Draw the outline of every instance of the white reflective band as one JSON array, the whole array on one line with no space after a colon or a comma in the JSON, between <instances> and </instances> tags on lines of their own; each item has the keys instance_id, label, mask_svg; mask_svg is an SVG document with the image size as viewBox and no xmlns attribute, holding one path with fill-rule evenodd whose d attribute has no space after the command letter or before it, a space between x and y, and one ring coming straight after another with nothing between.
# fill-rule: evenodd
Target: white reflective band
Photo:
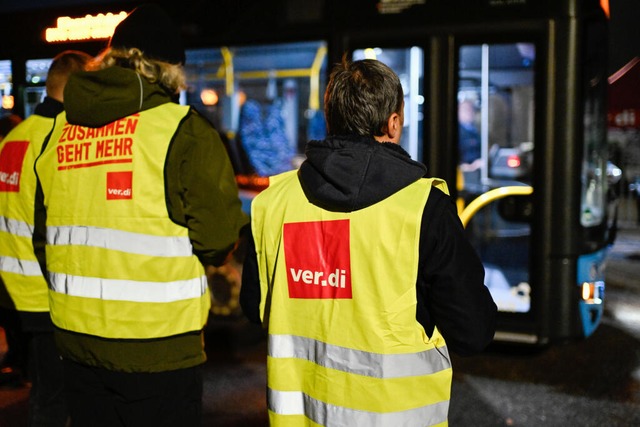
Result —
<instances>
[{"instance_id":1,"label":"white reflective band","mask_svg":"<svg viewBox=\"0 0 640 427\"><path fill-rule=\"evenodd\" d=\"M75 276L58 273L50 273L49 278L53 291L72 296L110 300L152 303L164 303L201 297L206 292L207 280L205 276L188 280L169 282L146 282Z\"/></svg>"},{"instance_id":2,"label":"white reflective band","mask_svg":"<svg viewBox=\"0 0 640 427\"><path fill-rule=\"evenodd\" d=\"M448 351L446 347L435 348L417 353L397 354L382 354L363 351L329 344L309 338L291 335L269 335L268 355L275 358L297 358L307 360L319 365L345 372L379 378L397 378L401 377L427 375L447 369L451 367Z\"/></svg>"},{"instance_id":3,"label":"white reflective band","mask_svg":"<svg viewBox=\"0 0 640 427\"><path fill-rule=\"evenodd\" d=\"M0 217L0 231L7 232L14 235L31 238L33 234L34 227L26 222L1 216Z\"/></svg>"},{"instance_id":4,"label":"white reflective band","mask_svg":"<svg viewBox=\"0 0 640 427\"><path fill-rule=\"evenodd\" d=\"M136 254L163 257L193 256L191 243L188 237L174 237L158 236L97 227L75 226L47 226L47 243L53 245L76 245L96 247Z\"/></svg>"},{"instance_id":5,"label":"white reflective band","mask_svg":"<svg viewBox=\"0 0 640 427\"><path fill-rule=\"evenodd\" d=\"M282 415L303 415L320 425L327 426L349 426L384 427L389 426L420 427L434 425L445 422L448 415L449 401L443 401L426 406L403 411L385 413L371 412L342 407L326 403L313 398L299 391L279 391L268 388L267 393L268 407L272 412Z\"/></svg>"},{"instance_id":6,"label":"white reflective band","mask_svg":"<svg viewBox=\"0 0 640 427\"><path fill-rule=\"evenodd\" d=\"M42 276L42 272L39 265L38 261L34 261L22 260L17 258L5 256L0 256L0 271L11 273L18 274L25 276Z\"/></svg>"}]
</instances>

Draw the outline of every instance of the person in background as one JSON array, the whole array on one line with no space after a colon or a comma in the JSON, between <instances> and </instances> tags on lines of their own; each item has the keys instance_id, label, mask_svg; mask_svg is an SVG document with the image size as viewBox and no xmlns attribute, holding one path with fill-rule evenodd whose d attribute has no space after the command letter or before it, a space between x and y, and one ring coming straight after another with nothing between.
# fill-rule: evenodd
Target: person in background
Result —
<instances>
[{"instance_id":1,"label":"person in background","mask_svg":"<svg viewBox=\"0 0 640 427\"><path fill-rule=\"evenodd\" d=\"M33 251L32 237L36 180L33 165L54 122L54 118L63 110L63 91L70 75L83 70L92 59L87 53L72 50L60 53L52 61L46 77L46 95L42 103L36 106L35 112L12 130L0 143L0 218L2 222L0 234L0 289L0 310L12 313L18 324L18 339L8 344L25 350L28 376L32 383L29 400L29 426L66 426L68 412L63 393L62 363L55 346L49 312L48 287Z\"/></svg>"},{"instance_id":2,"label":"person in background","mask_svg":"<svg viewBox=\"0 0 640 427\"><path fill-rule=\"evenodd\" d=\"M65 386L73 426L195 426L201 424L202 400L202 365L206 359L203 330L209 314L210 298L204 265L222 266L237 242L240 228L248 222L242 211L232 166L218 132L194 109L173 102L185 85L185 53L177 26L160 6L151 3L137 7L117 26L109 44L92 70L72 76L65 89L65 112L59 115L46 145L35 166L39 185L36 197L34 248L47 278L56 343L64 362Z\"/></svg>"},{"instance_id":3,"label":"person in background","mask_svg":"<svg viewBox=\"0 0 640 427\"><path fill-rule=\"evenodd\" d=\"M461 171L468 172L477 170L481 165L481 137L476 125L475 120L476 114L473 102L469 100L465 100L460 103L458 107L459 141L460 162Z\"/></svg>"},{"instance_id":4,"label":"person in background","mask_svg":"<svg viewBox=\"0 0 640 427\"><path fill-rule=\"evenodd\" d=\"M268 327L267 394L269 417L272 425L305 425L311 422L321 425L444 425L447 421L452 377L449 350L464 356L481 352L493 339L497 307L483 282L485 269L466 237L454 203L448 195L445 181L426 177L426 166L412 160L399 144L403 126L404 96L398 76L388 67L377 60L344 61L332 70L324 98L328 137L322 141L309 141L301 169L271 177L269 187L253 199L251 217L252 233L243 267L241 305L247 318Z\"/></svg>"},{"instance_id":5,"label":"person in background","mask_svg":"<svg viewBox=\"0 0 640 427\"><path fill-rule=\"evenodd\" d=\"M22 118L16 114L8 114L0 118L0 141L2 141L10 131L20 123L22 122Z\"/></svg>"},{"instance_id":6,"label":"person in background","mask_svg":"<svg viewBox=\"0 0 640 427\"><path fill-rule=\"evenodd\" d=\"M8 302L10 298L7 294L0 277L0 342L8 349L0 361L0 387L5 387L18 388L25 385L25 377L27 360L26 353L26 344L24 334L21 333L20 320L12 305L10 310L4 309L3 306L11 305ZM0 141L2 141L9 132L22 121L21 117L15 114L8 114L0 118ZM0 172L3 172L3 167L0 163ZM5 229L7 227L1 227L0 232ZM5 301L4 305L1 301Z\"/></svg>"}]
</instances>

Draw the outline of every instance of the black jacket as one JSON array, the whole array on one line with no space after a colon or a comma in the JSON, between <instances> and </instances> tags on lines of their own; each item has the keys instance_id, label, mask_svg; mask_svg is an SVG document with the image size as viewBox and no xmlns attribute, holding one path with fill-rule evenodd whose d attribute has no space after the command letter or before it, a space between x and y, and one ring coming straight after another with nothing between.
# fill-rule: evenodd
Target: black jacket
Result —
<instances>
[{"instance_id":1,"label":"black jacket","mask_svg":"<svg viewBox=\"0 0 640 427\"><path fill-rule=\"evenodd\" d=\"M440 190L433 188L424 209L420 234L419 268L416 279L418 301L416 318L430 336L436 325L452 351L463 356L480 352L492 341L495 330L496 306L484 282L484 268L477 254L466 238L454 201ZM426 172L425 166L412 160L399 145L358 137L331 137L324 141L312 141L307 145L306 156L298 174L304 192L310 202L326 210L344 212L359 210L382 200L424 176ZM253 322L260 322L259 310L260 292L257 259L253 239L248 238L246 258L244 262L241 295L241 305L246 316Z\"/></svg>"}]
</instances>

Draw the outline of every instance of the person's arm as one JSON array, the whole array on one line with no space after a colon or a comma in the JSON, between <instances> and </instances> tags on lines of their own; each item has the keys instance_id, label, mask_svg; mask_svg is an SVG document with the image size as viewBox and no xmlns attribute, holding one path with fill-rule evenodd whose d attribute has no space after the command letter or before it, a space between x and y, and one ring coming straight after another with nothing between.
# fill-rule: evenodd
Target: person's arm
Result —
<instances>
[{"instance_id":1,"label":"person's arm","mask_svg":"<svg viewBox=\"0 0 640 427\"><path fill-rule=\"evenodd\" d=\"M171 220L188 228L194 253L204 265L221 266L225 261L238 240L241 227L248 222L248 218L242 211L234 172L226 150L216 130L196 112L192 111L181 126L170 148L165 168L167 192L167 206Z\"/></svg>"},{"instance_id":2,"label":"person's arm","mask_svg":"<svg viewBox=\"0 0 640 427\"><path fill-rule=\"evenodd\" d=\"M258 266L256 249L250 227L243 228L243 239L246 243L246 252L243 264L242 281L239 300L243 313L251 323L261 324L260 313L261 290L260 286Z\"/></svg>"},{"instance_id":3,"label":"person's arm","mask_svg":"<svg viewBox=\"0 0 640 427\"><path fill-rule=\"evenodd\" d=\"M44 193L39 178L35 169L35 162L33 166L36 177L36 189L34 197L34 229L32 237L32 242L34 253L39 264L44 277L48 281L48 271L46 265L46 229L47 213L44 202ZM44 152L48 145L50 135L47 135L42 145L40 153ZM36 157L36 164L38 160Z\"/></svg>"},{"instance_id":4,"label":"person's arm","mask_svg":"<svg viewBox=\"0 0 640 427\"><path fill-rule=\"evenodd\" d=\"M422 277L418 284L419 305L423 304L431 331L434 324L444 337L450 350L462 356L472 355L481 352L492 341L495 331L495 324L497 308L488 289L484 284L484 268L477 254L466 237L453 200L438 189L432 188L424 213L421 234L421 261L420 265ZM421 310L418 308L418 319Z\"/></svg>"},{"instance_id":5,"label":"person's arm","mask_svg":"<svg viewBox=\"0 0 640 427\"><path fill-rule=\"evenodd\" d=\"M34 230L32 237L32 242L35 255L37 260L44 275L45 279L48 279L46 264L45 250L46 242L46 220L47 216L44 204L44 196L40 182L38 179L35 193Z\"/></svg>"}]
</instances>

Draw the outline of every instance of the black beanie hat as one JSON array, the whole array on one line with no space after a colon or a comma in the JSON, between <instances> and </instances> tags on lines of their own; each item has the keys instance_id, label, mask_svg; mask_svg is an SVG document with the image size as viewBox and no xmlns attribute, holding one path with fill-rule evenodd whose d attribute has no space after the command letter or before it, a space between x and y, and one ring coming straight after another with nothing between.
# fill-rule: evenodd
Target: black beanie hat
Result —
<instances>
[{"instance_id":1,"label":"black beanie hat","mask_svg":"<svg viewBox=\"0 0 640 427\"><path fill-rule=\"evenodd\" d=\"M148 58L175 64L185 64L185 53L178 27L174 23L166 12L156 4L151 3L142 5L133 10L123 21L118 24L108 46L115 48L139 48Z\"/></svg>"}]
</instances>

